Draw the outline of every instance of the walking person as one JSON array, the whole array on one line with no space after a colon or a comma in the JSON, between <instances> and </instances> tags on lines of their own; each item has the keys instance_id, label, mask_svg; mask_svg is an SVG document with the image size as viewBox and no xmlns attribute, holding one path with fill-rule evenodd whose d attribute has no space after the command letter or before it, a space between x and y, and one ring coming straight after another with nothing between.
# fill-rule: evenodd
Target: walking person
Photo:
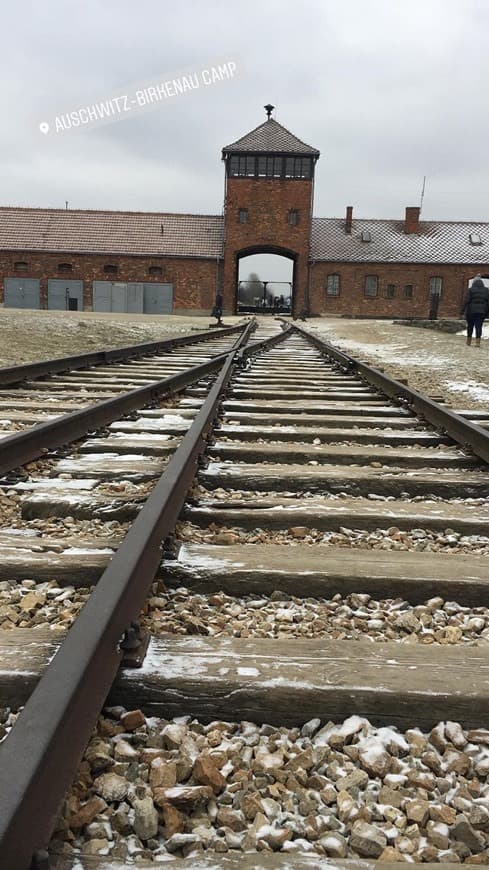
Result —
<instances>
[{"instance_id":1,"label":"walking person","mask_svg":"<svg viewBox=\"0 0 489 870\"><path fill-rule=\"evenodd\" d=\"M471 345L472 341L472 335L475 327L475 346L480 347L483 323L489 312L489 289L485 286L480 274L473 281L465 296L461 313L465 318L467 322L467 337L466 341L467 345Z\"/></svg>"}]
</instances>

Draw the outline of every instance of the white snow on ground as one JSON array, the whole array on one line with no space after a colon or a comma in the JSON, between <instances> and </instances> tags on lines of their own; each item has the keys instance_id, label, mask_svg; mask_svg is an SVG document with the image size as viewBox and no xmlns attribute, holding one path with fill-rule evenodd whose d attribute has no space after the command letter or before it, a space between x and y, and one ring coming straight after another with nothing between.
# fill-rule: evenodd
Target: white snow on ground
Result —
<instances>
[{"instance_id":1,"label":"white snow on ground","mask_svg":"<svg viewBox=\"0 0 489 870\"><path fill-rule=\"evenodd\" d=\"M436 353L426 352L420 355L419 350L413 353L408 344L402 344L390 343L379 348L369 343L365 343L350 339L346 339L342 338L340 344L342 350L351 351L353 356L365 354L376 357L380 361L386 363L399 364L400 360L404 366L420 366L440 369L448 365L453 363L453 359L448 355L443 355Z\"/></svg>"},{"instance_id":2,"label":"white snow on ground","mask_svg":"<svg viewBox=\"0 0 489 870\"><path fill-rule=\"evenodd\" d=\"M465 329L456 333L457 336L466 336L466 331ZM483 340L489 339L489 334L483 334L482 337Z\"/></svg>"},{"instance_id":3,"label":"white snow on ground","mask_svg":"<svg viewBox=\"0 0 489 870\"><path fill-rule=\"evenodd\" d=\"M459 392L466 393L473 398L484 400L489 400L489 387L476 381L456 381L450 382L445 382L446 388L454 392Z\"/></svg>"},{"instance_id":4,"label":"white snow on ground","mask_svg":"<svg viewBox=\"0 0 489 870\"><path fill-rule=\"evenodd\" d=\"M389 321L324 318L310 322L307 327L344 351L360 358L374 366L385 368L385 373L397 379L406 377L410 386L426 394L442 395L449 404L462 401L464 408L485 409L489 398L489 356L487 352L488 344L484 341L480 351L473 342L469 348L465 341L465 330L457 335L434 330L400 326ZM489 339L489 322L483 332L483 338Z\"/></svg>"}]
</instances>

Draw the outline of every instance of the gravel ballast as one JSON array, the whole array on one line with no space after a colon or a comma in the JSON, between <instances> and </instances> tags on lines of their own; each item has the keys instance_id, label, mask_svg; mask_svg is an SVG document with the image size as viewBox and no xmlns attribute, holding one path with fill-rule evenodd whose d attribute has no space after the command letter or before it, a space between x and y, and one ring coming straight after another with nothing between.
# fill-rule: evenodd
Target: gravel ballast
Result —
<instances>
[{"instance_id":1,"label":"gravel ballast","mask_svg":"<svg viewBox=\"0 0 489 870\"><path fill-rule=\"evenodd\" d=\"M395 861L488 863L489 834L489 730L476 729L467 732L456 722L439 723L428 735L415 728L402 733L394 728L378 728L356 715L339 724L311 720L300 729L217 721L206 724L187 718L173 720L147 719L141 711L111 708L101 716L55 830L50 851L64 855L106 855L129 863L144 859L158 861L168 857L200 856L205 852L237 854L247 851L305 852L335 858L366 858Z\"/></svg>"}]
</instances>

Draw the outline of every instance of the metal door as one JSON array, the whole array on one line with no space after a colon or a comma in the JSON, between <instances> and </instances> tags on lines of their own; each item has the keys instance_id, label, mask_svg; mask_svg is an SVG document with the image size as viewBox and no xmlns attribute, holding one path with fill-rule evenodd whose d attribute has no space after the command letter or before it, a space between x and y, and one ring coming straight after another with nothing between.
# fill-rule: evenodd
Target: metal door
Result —
<instances>
[{"instance_id":1,"label":"metal door","mask_svg":"<svg viewBox=\"0 0 489 870\"><path fill-rule=\"evenodd\" d=\"M127 286L127 305L126 310L130 313L143 313L143 297L144 285L141 283L129 283Z\"/></svg>"},{"instance_id":2,"label":"metal door","mask_svg":"<svg viewBox=\"0 0 489 870\"><path fill-rule=\"evenodd\" d=\"M171 314L173 309L173 284L153 283L144 283L144 313L151 314Z\"/></svg>"},{"instance_id":3,"label":"metal door","mask_svg":"<svg viewBox=\"0 0 489 870\"><path fill-rule=\"evenodd\" d=\"M127 311L127 283L118 282L116 283L112 283L111 292L111 312L123 313Z\"/></svg>"},{"instance_id":4,"label":"metal door","mask_svg":"<svg viewBox=\"0 0 489 870\"><path fill-rule=\"evenodd\" d=\"M8 307L30 309L40 309L40 282L38 279L24 278L5 278L5 306Z\"/></svg>"},{"instance_id":5,"label":"metal door","mask_svg":"<svg viewBox=\"0 0 489 870\"><path fill-rule=\"evenodd\" d=\"M111 312L111 294L112 282L104 281L93 281L93 311L104 312Z\"/></svg>"},{"instance_id":6,"label":"metal door","mask_svg":"<svg viewBox=\"0 0 489 870\"><path fill-rule=\"evenodd\" d=\"M48 309L55 310L83 310L83 282L78 280L48 279Z\"/></svg>"}]
</instances>

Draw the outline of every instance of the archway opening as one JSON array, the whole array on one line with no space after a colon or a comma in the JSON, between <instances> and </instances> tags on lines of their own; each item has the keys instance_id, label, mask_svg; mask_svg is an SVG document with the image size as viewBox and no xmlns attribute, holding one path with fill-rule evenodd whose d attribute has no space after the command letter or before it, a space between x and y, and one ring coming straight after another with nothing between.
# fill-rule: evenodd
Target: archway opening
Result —
<instances>
[{"instance_id":1,"label":"archway opening","mask_svg":"<svg viewBox=\"0 0 489 870\"><path fill-rule=\"evenodd\" d=\"M282 254L271 252L242 252L237 259L237 268L236 305L238 313L279 314L291 314L293 307L294 277L295 261L294 255L286 253Z\"/></svg>"}]
</instances>

